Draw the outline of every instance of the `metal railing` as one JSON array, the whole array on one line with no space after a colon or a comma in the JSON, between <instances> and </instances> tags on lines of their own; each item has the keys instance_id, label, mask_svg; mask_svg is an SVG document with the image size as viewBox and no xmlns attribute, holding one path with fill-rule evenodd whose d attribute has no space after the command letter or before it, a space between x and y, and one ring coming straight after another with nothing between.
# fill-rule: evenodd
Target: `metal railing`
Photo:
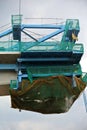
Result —
<instances>
[{"instance_id":1,"label":"metal railing","mask_svg":"<svg viewBox=\"0 0 87 130\"><path fill-rule=\"evenodd\" d=\"M12 41L0 41L0 52L11 51L21 51L19 52L28 51L33 51L31 50L36 51L42 51L40 50L47 51L53 51L51 50L56 51L73 51L79 53L77 52L82 52L84 51L83 46L83 44L77 43L78 44L71 43L67 42L69 43L64 42L66 43L56 42L40 42L42 43L36 42L26 42Z\"/></svg>"}]
</instances>

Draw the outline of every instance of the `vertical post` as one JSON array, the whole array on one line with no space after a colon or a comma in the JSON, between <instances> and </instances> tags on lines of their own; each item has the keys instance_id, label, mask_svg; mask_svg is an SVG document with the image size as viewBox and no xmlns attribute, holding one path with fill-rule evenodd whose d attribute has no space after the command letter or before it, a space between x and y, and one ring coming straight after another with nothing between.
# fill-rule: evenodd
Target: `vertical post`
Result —
<instances>
[{"instance_id":1,"label":"vertical post","mask_svg":"<svg viewBox=\"0 0 87 130\"><path fill-rule=\"evenodd\" d=\"M21 13L21 0L19 0L19 16Z\"/></svg>"},{"instance_id":2,"label":"vertical post","mask_svg":"<svg viewBox=\"0 0 87 130\"><path fill-rule=\"evenodd\" d=\"M12 15L12 25L13 35L13 39L19 41L18 43L19 45L19 51L21 51L21 25L22 19L22 15Z\"/></svg>"},{"instance_id":3,"label":"vertical post","mask_svg":"<svg viewBox=\"0 0 87 130\"><path fill-rule=\"evenodd\" d=\"M75 74L73 74L72 77L72 85L74 89L77 85L76 86Z\"/></svg>"},{"instance_id":4,"label":"vertical post","mask_svg":"<svg viewBox=\"0 0 87 130\"><path fill-rule=\"evenodd\" d=\"M18 75L17 79L18 83L17 86L18 84L18 89L21 89L22 75L22 74L21 70L18 70Z\"/></svg>"},{"instance_id":5,"label":"vertical post","mask_svg":"<svg viewBox=\"0 0 87 130\"><path fill-rule=\"evenodd\" d=\"M83 92L83 96L85 107L87 113L87 100L86 95L84 90Z\"/></svg>"}]
</instances>

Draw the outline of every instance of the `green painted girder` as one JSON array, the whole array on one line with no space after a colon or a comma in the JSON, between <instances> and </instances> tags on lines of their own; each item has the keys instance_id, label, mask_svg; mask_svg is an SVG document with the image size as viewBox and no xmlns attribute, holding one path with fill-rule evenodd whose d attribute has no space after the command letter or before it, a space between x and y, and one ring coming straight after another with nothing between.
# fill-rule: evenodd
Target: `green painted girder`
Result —
<instances>
[{"instance_id":1,"label":"green painted girder","mask_svg":"<svg viewBox=\"0 0 87 130\"><path fill-rule=\"evenodd\" d=\"M64 66L66 65L60 66L48 66L40 67L42 66L32 67L28 67L27 69L28 77L31 77L31 74L33 78L34 76L37 77L43 77L52 76L63 75L67 76L78 75L76 76L82 75L82 72L80 64L76 64L78 65L70 65Z\"/></svg>"},{"instance_id":2,"label":"green painted girder","mask_svg":"<svg viewBox=\"0 0 87 130\"><path fill-rule=\"evenodd\" d=\"M44 42L40 43L36 42L24 42L10 41L0 41L0 51L4 51L2 52L9 51L18 51L22 52L27 51L33 51L31 50L38 51L42 50L45 51L53 50L56 51L62 51L63 50L68 51L69 50L79 52L83 52L84 51L83 44L79 43L75 43L75 44L71 42L61 42L63 43L59 42Z\"/></svg>"}]
</instances>

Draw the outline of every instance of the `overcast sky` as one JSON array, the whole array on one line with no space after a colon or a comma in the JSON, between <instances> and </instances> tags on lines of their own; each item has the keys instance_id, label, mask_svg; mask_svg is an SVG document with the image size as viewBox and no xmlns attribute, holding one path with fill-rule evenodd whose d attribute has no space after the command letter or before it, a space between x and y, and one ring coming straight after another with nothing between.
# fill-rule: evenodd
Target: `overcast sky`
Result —
<instances>
[{"instance_id":1,"label":"overcast sky","mask_svg":"<svg viewBox=\"0 0 87 130\"><path fill-rule=\"evenodd\" d=\"M10 108L11 104L10 103L10 98L9 96L7 97L0 97L0 130L87 130L87 113L85 112L85 108L82 95L76 102L75 102L69 112L62 114L45 115L32 112L24 111L20 112L17 110ZM83 71L87 71L87 46L87 0L21 0L21 12L25 18L30 17L38 17L42 18L46 17L61 18L65 19L70 18L78 18L80 21L80 26L81 28L79 36L79 43L83 43L85 48L84 56L83 57L81 61ZM0 0L0 26L4 25L10 22L11 15L14 14L18 14L19 10L19 1L17 0Z\"/></svg>"}]
</instances>

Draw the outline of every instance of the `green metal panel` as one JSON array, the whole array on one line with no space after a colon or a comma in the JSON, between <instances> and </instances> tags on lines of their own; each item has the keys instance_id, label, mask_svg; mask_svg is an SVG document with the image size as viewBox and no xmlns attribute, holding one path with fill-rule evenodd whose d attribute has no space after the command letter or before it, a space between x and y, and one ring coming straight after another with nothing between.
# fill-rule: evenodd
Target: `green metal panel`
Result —
<instances>
[{"instance_id":1,"label":"green metal panel","mask_svg":"<svg viewBox=\"0 0 87 130\"><path fill-rule=\"evenodd\" d=\"M17 80L11 80L10 83L10 88L13 89L17 89Z\"/></svg>"},{"instance_id":2,"label":"green metal panel","mask_svg":"<svg viewBox=\"0 0 87 130\"><path fill-rule=\"evenodd\" d=\"M83 82L86 82L87 84L87 73L82 73L82 78Z\"/></svg>"},{"instance_id":3,"label":"green metal panel","mask_svg":"<svg viewBox=\"0 0 87 130\"><path fill-rule=\"evenodd\" d=\"M73 44L75 43L67 42L68 43L64 42L60 43L61 42L44 42L39 44L38 42L25 42L11 41L0 41L0 51L4 51L2 52L7 51L18 51L22 52L27 51L43 51L41 50L46 51L51 51L49 50L54 51L67 51L65 52L71 51L80 52L84 52L83 44L79 43Z\"/></svg>"},{"instance_id":4,"label":"green metal panel","mask_svg":"<svg viewBox=\"0 0 87 130\"><path fill-rule=\"evenodd\" d=\"M30 72L28 68L27 70L28 76L29 81L32 83L33 81L33 79L31 71Z\"/></svg>"},{"instance_id":5,"label":"green metal panel","mask_svg":"<svg viewBox=\"0 0 87 130\"><path fill-rule=\"evenodd\" d=\"M63 34L61 42L65 42L70 41L71 43L76 41L77 40L73 40L72 37L72 33L74 33L77 38L78 36L78 34L80 30L79 21L78 19L67 19L66 21L64 34Z\"/></svg>"},{"instance_id":6,"label":"green metal panel","mask_svg":"<svg viewBox=\"0 0 87 130\"><path fill-rule=\"evenodd\" d=\"M12 26L17 25L21 25L22 21L22 15L12 15L11 18Z\"/></svg>"},{"instance_id":7,"label":"green metal panel","mask_svg":"<svg viewBox=\"0 0 87 130\"><path fill-rule=\"evenodd\" d=\"M66 30L71 30L75 29L76 30L80 30L79 24L79 20L77 19L67 19L66 22L65 30L68 31Z\"/></svg>"},{"instance_id":8,"label":"green metal panel","mask_svg":"<svg viewBox=\"0 0 87 130\"><path fill-rule=\"evenodd\" d=\"M30 73L28 72L31 72L33 78L34 76L37 77L44 77L51 76L64 75L68 76L73 75L82 75L82 73L81 66L78 64L74 65L70 65L66 66L65 65L61 66L49 66L45 67L47 66L41 67L42 66L36 67L31 67L27 68L28 76L29 77L30 77Z\"/></svg>"},{"instance_id":9,"label":"green metal panel","mask_svg":"<svg viewBox=\"0 0 87 130\"><path fill-rule=\"evenodd\" d=\"M75 75L73 76L78 75L78 76L83 74L82 73L81 67L78 63L78 65L75 65L71 66L73 65L65 66L50 66L44 67L46 66L42 67L38 66L40 67L31 67L27 68L28 79L30 83L33 83L34 80L41 78L46 78L50 76L59 76L60 74L60 76L64 75L68 76L72 75L70 76ZM16 89L17 87L17 81L15 80L11 80L10 84L10 88L12 89ZM87 75L85 75L82 79L84 82L87 81ZM34 77L36 78L33 78Z\"/></svg>"}]
</instances>

